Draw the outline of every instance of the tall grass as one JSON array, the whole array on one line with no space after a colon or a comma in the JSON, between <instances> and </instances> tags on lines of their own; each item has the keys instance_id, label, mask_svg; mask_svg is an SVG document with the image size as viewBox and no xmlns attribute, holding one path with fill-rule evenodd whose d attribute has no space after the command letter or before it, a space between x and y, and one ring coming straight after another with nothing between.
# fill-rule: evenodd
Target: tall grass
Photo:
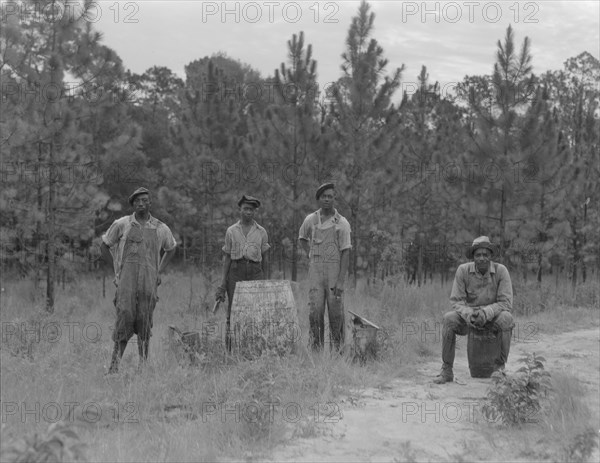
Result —
<instances>
[{"instance_id":1,"label":"tall grass","mask_svg":"<svg viewBox=\"0 0 600 463\"><path fill-rule=\"evenodd\" d=\"M2 443L13 443L33 433L44 435L56 410L60 411L62 420L73 427L87 447L85 454L90 461L211 461L224 458L253 460L264 458L274 446L293 438L315 436L339 421L339 398L371 387L377 387L413 368L418 361L439 359L441 315L448 310L449 287L430 285L418 288L393 279L346 290L345 308L365 317L382 327L379 359L364 366L353 362L350 352L340 355L328 351L282 357L266 355L250 362L226 354L221 343L224 333L224 309L215 315L210 314L216 278L188 271L166 275L159 290L148 364L140 374L136 374L137 348L134 337L127 349L118 375L106 376L112 348L111 333L114 320L113 286L102 299L101 279L90 277L57 292L55 314L49 315L44 312L43 288L36 288L27 281L4 281L0 310L3 331L0 345L2 412ZM168 341L169 324L185 331L218 328L205 347L207 356L195 366L182 362ZM303 283L293 283L303 346L308 344L308 293ZM66 415L69 403L76 403L71 416Z\"/></svg>"},{"instance_id":2,"label":"tall grass","mask_svg":"<svg viewBox=\"0 0 600 463\"><path fill-rule=\"evenodd\" d=\"M547 410L544 416L543 425L552 441L560 447L559 455L562 462L587 462L598 445L598 416L593 414L591 410L598 410L598 403L590 404L586 399L587 395L586 389L577 377L564 371L555 373L552 378L552 390Z\"/></svg>"}]
</instances>

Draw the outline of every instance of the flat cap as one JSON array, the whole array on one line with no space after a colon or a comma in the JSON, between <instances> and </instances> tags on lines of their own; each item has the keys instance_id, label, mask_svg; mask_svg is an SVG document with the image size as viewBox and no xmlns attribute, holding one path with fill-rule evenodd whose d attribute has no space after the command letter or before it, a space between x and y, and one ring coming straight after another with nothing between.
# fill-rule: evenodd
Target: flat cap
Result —
<instances>
[{"instance_id":1,"label":"flat cap","mask_svg":"<svg viewBox=\"0 0 600 463\"><path fill-rule=\"evenodd\" d=\"M492 257L496 252L496 248L494 244L492 244L487 236L480 236L474 240L470 248L467 249L466 255L469 259L473 258L474 253L477 249L484 248L489 250L492 254Z\"/></svg>"},{"instance_id":2,"label":"flat cap","mask_svg":"<svg viewBox=\"0 0 600 463\"><path fill-rule=\"evenodd\" d=\"M317 189L316 194L316 199L318 200L323 192L328 189L335 189L335 185L332 183L326 183L324 184L323 184Z\"/></svg>"},{"instance_id":3,"label":"flat cap","mask_svg":"<svg viewBox=\"0 0 600 463\"><path fill-rule=\"evenodd\" d=\"M133 201L134 201L136 197L142 194L150 194L149 190L143 187L141 187L137 189L129 196L128 201L130 205L133 205Z\"/></svg>"},{"instance_id":4,"label":"flat cap","mask_svg":"<svg viewBox=\"0 0 600 463\"><path fill-rule=\"evenodd\" d=\"M261 204L261 203L257 198L247 195L243 195L239 201L238 202L238 206L240 207L245 203L249 204L257 208L259 208Z\"/></svg>"}]
</instances>

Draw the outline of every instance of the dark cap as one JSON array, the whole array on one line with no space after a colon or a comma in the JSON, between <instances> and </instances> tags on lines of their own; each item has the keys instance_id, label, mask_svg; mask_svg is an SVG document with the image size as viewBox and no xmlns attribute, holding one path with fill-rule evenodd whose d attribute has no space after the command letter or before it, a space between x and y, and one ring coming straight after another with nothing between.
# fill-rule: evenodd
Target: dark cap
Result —
<instances>
[{"instance_id":1,"label":"dark cap","mask_svg":"<svg viewBox=\"0 0 600 463\"><path fill-rule=\"evenodd\" d=\"M128 201L130 205L133 205L133 201L134 201L136 197L142 194L148 194L150 193L149 190L143 187L141 187L137 189L129 196Z\"/></svg>"},{"instance_id":2,"label":"dark cap","mask_svg":"<svg viewBox=\"0 0 600 463\"><path fill-rule=\"evenodd\" d=\"M487 236L480 236L474 240L470 248L467 249L466 254L467 258L472 259L475 251L478 249L483 248L487 249L491 252L492 256L496 254L496 248L494 244L492 244Z\"/></svg>"},{"instance_id":3,"label":"dark cap","mask_svg":"<svg viewBox=\"0 0 600 463\"><path fill-rule=\"evenodd\" d=\"M316 199L318 200L323 192L326 190L331 189L335 189L335 185L332 183L325 183L318 188L316 192Z\"/></svg>"},{"instance_id":4,"label":"dark cap","mask_svg":"<svg viewBox=\"0 0 600 463\"><path fill-rule=\"evenodd\" d=\"M239 201L238 202L238 206L240 207L245 203L249 204L257 208L259 208L261 204L259 200L257 198L247 195L243 195Z\"/></svg>"}]
</instances>

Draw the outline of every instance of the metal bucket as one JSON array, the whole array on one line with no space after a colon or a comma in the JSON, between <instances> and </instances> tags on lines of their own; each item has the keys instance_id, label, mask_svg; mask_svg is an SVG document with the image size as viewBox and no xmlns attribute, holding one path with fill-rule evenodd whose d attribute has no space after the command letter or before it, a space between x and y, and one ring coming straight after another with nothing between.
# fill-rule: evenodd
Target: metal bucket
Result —
<instances>
[{"instance_id":1,"label":"metal bucket","mask_svg":"<svg viewBox=\"0 0 600 463\"><path fill-rule=\"evenodd\" d=\"M295 302L289 281L273 280L259 280L255 281L244 281L236 283L231 312L232 350L247 358L253 358L268 352L284 355L297 351L301 336Z\"/></svg>"},{"instance_id":2,"label":"metal bucket","mask_svg":"<svg viewBox=\"0 0 600 463\"><path fill-rule=\"evenodd\" d=\"M183 332L176 327L169 324L168 338L170 351L174 354L179 361L188 361L195 363L199 357L201 349L201 333L198 331L189 331Z\"/></svg>"},{"instance_id":3,"label":"metal bucket","mask_svg":"<svg viewBox=\"0 0 600 463\"><path fill-rule=\"evenodd\" d=\"M377 357L378 347L377 335L380 328L376 325L362 317L350 311L348 312L352 315L353 321L352 333L353 335L353 342L354 360L357 360L364 364L367 360L373 360Z\"/></svg>"}]
</instances>

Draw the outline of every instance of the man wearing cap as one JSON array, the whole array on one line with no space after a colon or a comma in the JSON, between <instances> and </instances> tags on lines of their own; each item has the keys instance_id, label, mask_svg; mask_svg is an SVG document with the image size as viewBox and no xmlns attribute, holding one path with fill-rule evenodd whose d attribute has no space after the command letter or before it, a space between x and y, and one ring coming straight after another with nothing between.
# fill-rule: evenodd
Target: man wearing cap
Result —
<instances>
[{"instance_id":1,"label":"man wearing cap","mask_svg":"<svg viewBox=\"0 0 600 463\"><path fill-rule=\"evenodd\" d=\"M511 280L507 269L504 265L490 261L496 252L495 247L486 235L474 239L471 247L467 251L467 257L474 261L460 265L456 272L450 299L453 310L444 315L442 335L442 356L443 364L441 373L433 380L437 384L442 384L453 381L453 365L455 354L456 335L466 335L470 326L478 328L488 327L492 329L501 331L501 348L500 359L496 361L495 370L503 370L508 358L513 327L514 323L511 313L513 296Z\"/></svg>"},{"instance_id":2,"label":"man wearing cap","mask_svg":"<svg viewBox=\"0 0 600 463\"><path fill-rule=\"evenodd\" d=\"M236 283L242 281L262 280L265 274L267 253L270 247L266 230L254 220L257 208L262 204L257 198L244 194L238 202L240 214L240 220L226 230L225 243L222 249L224 253L222 280L216 294L216 300L224 301L226 293L228 300L226 331L226 341L227 349L231 351L230 325L231 309Z\"/></svg>"},{"instance_id":3,"label":"man wearing cap","mask_svg":"<svg viewBox=\"0 0 600 463\"><path fill-rule=\"evenodd\" d=\"M349 254L351 247L351 231L349 222L334 208L335 194L335 187L333 183L326 183L317 188L316 195L320 208L306 217L299 231L299 241L302 247L309 257L309 318L311 342L313 350L321 350L324 345L324 323L325 305L327 305L330 329L330 337L334 347L338 350L343 346L345 338L344 325L344 313L342 296L349 263Z\"/></svg>"},{"instance_id":4,"label":"man wearing cap","mask_svg":"<svg viewBox=\"0 0 600 463\"><path fill-rule=\"evenodd\" d=\"M127 344L134 333L138 335L139 369L147 358L152 325L153 313L157 300L157 288L161 281L161 275L175 253L176 241L168 227L149 213L151 202L149 192L146 188L137 188L128 199L130 205L134 207L134 214L117 219L102 237L101 251L105 260L113 265L115 273L115 284L117 288L114 301L117 314L117 318L113 335L114 346L109 373L116 373ZM161 259L160 250L164 251Z\"/></svg>"}]
</instances>

